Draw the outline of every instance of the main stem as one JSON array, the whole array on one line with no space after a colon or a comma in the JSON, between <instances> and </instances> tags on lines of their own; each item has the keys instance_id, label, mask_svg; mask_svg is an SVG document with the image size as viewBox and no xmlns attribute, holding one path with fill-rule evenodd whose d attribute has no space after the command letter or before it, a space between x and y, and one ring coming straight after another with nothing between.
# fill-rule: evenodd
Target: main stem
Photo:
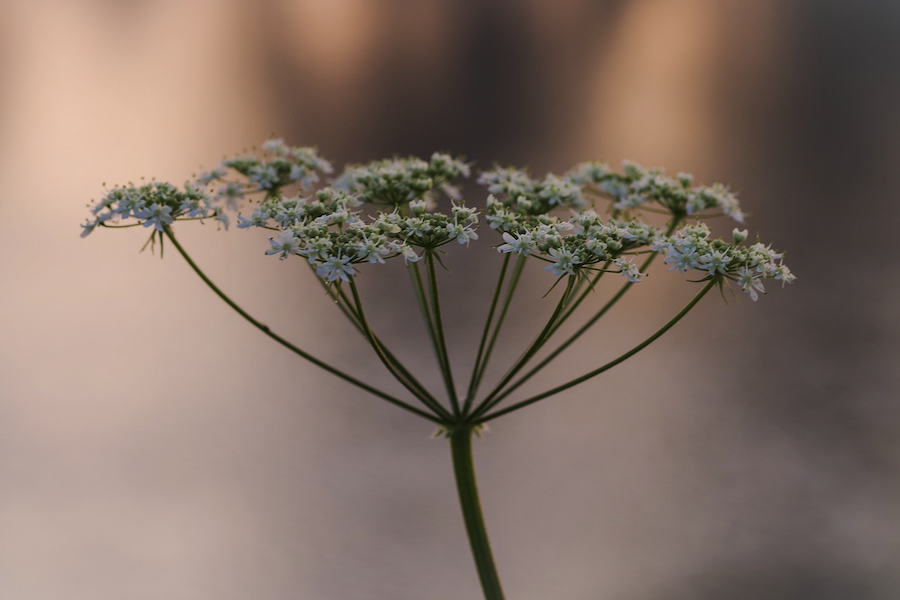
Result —
<instances>
[{"instance_id":1,"label":"main stem","mask_svg":"<svg viewBox=\"0 0 900 600\"><path fill-rule=\"evenodd\" d=\"M486 600L503 600L503 593L490 547L479 500L475 475L471 440L474 426L468 424L461 424L450 431L451 452L456 483L465 524L473 556Z\"/></svg>"}]
</instances>

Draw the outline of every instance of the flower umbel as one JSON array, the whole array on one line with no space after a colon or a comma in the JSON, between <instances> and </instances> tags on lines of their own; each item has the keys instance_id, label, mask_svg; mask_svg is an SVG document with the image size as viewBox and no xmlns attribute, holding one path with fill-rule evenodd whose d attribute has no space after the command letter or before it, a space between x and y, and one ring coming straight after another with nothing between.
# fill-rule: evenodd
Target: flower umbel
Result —
<instances>
[{"instance_id":1,"label":"flower umbel","mask_svg":"<svg viewBox=\"0 0 900 600\"><path fill-rule=\"evenodd\" d=\"M755 302L766 291L765 280L774 279L784 286L796 280L779 251L759 241L748 245L748 229L734 229L728 240L713 236L708 220L723 216L742 224L746 217L735 194L724 185L698 186L684 172L672 177L627 161L619 172L600 162L582 162L566 173L533 178L525 168L497 167L480 173L476 181L487 189L483 212L465 203L459 191L458 180L470 176L470 165L446 153L435 153L427 160L414 157L386 159L348 167L331 179L332 165L313 148L288 146L282 139L264 141L261 150L223 161L219 167L196 176L180 187L159 181L114 187L95 203L81 233L85 237L99 227L142 227L151 230L149 242L168 240L210 289L252 325L290 351L361 390L438 425L450 443L463 517L486 599L503 599L479 504L472 465L471 433L483 431L488 422L584 383L640 352L681 320L713 288L732 283ZM236 212L238 230L258 228L271 232L264 253L311 269L330 299L362 337L391 376L403 387L404 394L387 393L320 359L281 336L248 313L206 276L174 235L178 222L212 220L226 227ZM638 344L577 378L560 381L542 392L520 392L533 376L546 368L620 302L635 284L644 282L656 256L672 271L703 285L692 300ZM465 389L457 389L441 306L439 273L443 255L454 247L467 246L489 235L494 238L500 267L493 293L485 298L487 316ZM390 263L407 270L443 384L436 389L410 369L373 329L364 305L361 274ZM485 393L480 390L510 306L522 296L517 287L526 266L536 263L557 280L545 296L556 298L551 315L498 381ZM613 291L600 307L591 309L589 297L602 287ZM567 321L583 323L565 336L558 333ZM482 217L494 233L479 233Z\"/></svg>"}]
</instances>

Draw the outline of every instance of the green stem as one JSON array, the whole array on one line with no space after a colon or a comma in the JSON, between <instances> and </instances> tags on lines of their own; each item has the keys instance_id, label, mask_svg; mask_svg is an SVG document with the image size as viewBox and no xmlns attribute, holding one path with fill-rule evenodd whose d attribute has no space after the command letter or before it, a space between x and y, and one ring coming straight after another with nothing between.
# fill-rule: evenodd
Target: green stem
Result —
<instances>
[{"instance_id":1,"label":"green stem","mask_svg":"<svg viewBox=\"0 0 900 600\"><path fill-rule=\"evenodd\" d=\"M476 392L481 370L481 365L486 345L490 331L494 315L502 289L511 254L505 253L501 269L499 275L494 295L492 299L479 345L468 389L463 411L463 414L468 414Z\"/></svg>"},{"instance_id":2,"label":"green stem","mask_svg":"<svg viewBox=\"0 0 900 600\"><path fill-rule=\"evenodd\" d=\"M614 306L635 283L626 282L614 296L604 304L598 312L594 315L563 343L499 395L494 403L494 406L525 383L577 340ZM559 323L567 319L591 290L587 290L564 315ZM644 273L659 253L653 252L638 269ZM670 225L665 235L669 236L676 228L681 219L676 218ZM596 277L593 284L597 283L604 272L602 270ZM549 332L551 336L558 329L559 324Z\"/></svg>"},{"instance_id":3,"label":"green stem","mask_svg":"<svg viewBox=\"0 0 900 600\"><path fill-rule=\"evenodd\" d=\"M607 261L603 267L597 272L592 281L589 281L586 289L582 291L576 300L569 305L563 315L550 331L548 336L552 336L559 328L574 312L586 298L589 294L595 290L597 285L609 266L611 261ZM578 293L577 289L574 293Z\"/></svg>"},{"instance_id":4,"label":"green stem","mask_svg":"<svg viewBox=\"0 0 900 600\"><path fill-rule=\"evenodd\" d=\"M359 321L358 317L349 303L343 291L340 286L331 286L321 277L315 274L315 267L310 263L310 268L315 278L323 288L326 293L348 320L362 335L367 335Z\"/></svg>"},{"instance_id":5,"label":"green stem","mask_svg":"<svg viewBox=\"0 0 900 600\"><path fill-rule=\"evenodd\" d=\"M356 329L367 339L371 333L378 344L385 357L398 371L409 373L400 361L380 340L373 332L367 331L363 325L359 315L345 293L341 286L330 286L320 277L316 276L316 278L322 285L329 296L339 308ZM417 388L422 396L426 397L431 396L425 388L410 376L410 383L418 386Z\"/></svg>"},{"instance_id":6,"label":"green stem","mask_svg":"<svg viewBox=\"0 0 900 600\"><path fill-rule=\"evenodd\" d=\"M571 274L568 278L567 285L552 315L543 329L531 345L495 387L491 393L480 403L473 413L473 417L477 418L484 414L499 402L498 396L507 384L531 359L540 349L549 337L552 328L564 309L572 293L576 277Z\"/></svg>"},{"instance_id":7,"label":"green stem","mask_svg":"<svg viewBox=\"0 0 900 600\"><path fill-rule=\"evenodd\" d=\"M583 325L571 336L568 339L511 385L496 396L492 404L493 406L497 404L525 383L577 340L583 334L612 307L618 302L625 293L634 284L629 282L624 285L590 320Z\"/></svg>"},{"instance_id":8,"label":"green stem","mask_svg":"<svg viewBox=\"0 0 900 600\"><path fill-rule=\"evenodd\" d=\"M424 288L424 284L419 270L418 261L407 266L421 313L425 321L427 331L433 347L437 353L437 345L433 319Z\"/></svg>"},{"instance_id":9,"label":"green stem","mask_svg":"<svg viewBox=\"0 0 900 600\"><path fill-rule=\"evenodd\" d=\"M451 415L404 366L397 361L392 359L387 350L375 335L366 319L357 287L351 276L350 281L350 287L356 307L356 313L368 339L376 354L391 374L409 391L439 416L443 419L442 423L451 420Z\"/></svg>"},{"instance_id":10,"label":"green stem","mask_svg":"<svg viewBox=\"0 0 900 600\"><path fill-rule=\"evenodd\" d=\"M211 281L190 257L176 239L171 229L166 226L165 234L193 270L210 289L240 315L258 329L280 344L306 360L347 382L395 405L417 415L439 424L444 424L443 420L430 413L421 410L349 375L313 356L271 331L268 326L260 322L247 313Z\"/></svg>"},{"instance_id":11,"label":"green stem","mask_svg":"<svg viewBox=\"0 0 900 600\"><path fill-rule=\"evenodd\" d=\"M429 248L426 252L426 264L430 287L431 304L436 342L435 348L438 354L441 371L454 415L459 417L460 407L453 379L452 371L443 328L439 299L439 292L434 261L434 250Z\"/></svg>"},{"instance_id":12,"label":"green stem","mask_svg":"<svg viewBox=\"0 0 900 600\"><path fill-rule=\"evenodd\" d=\"M498 318L480 366L476 365L478 369L477 375L474 379L474 383L467 399L467 407L466 414L469 414L468 409L472 402L485 372L501 329L504 322L510 306L512 298L519 282L527 259L527 257L520 255L517 260L512 273Z\"/></svg>"},{"instance_id":13,"label":"green stem","mask_svg":"<svg viewBox=\"0 0 900 600\"><path fill-rule=\"evenodd\" d=\"M422 397L434 398L426 388L413 377L403 364L375 334L372 330L367 331L363 325L359 316L342 289L338 293L342 307L344 307L348 315L352 316L354 323L362 334L366 339L371 334L386 358L399 372L405 373L408 380L419 390ZM433 401L437 404L437 400Z\"/></svg>"},{"instance_id":14,"label":"green stem","mask_svg":"<svg viewBox=\"0 0 900 600\"><path fill-rule=\"evenodd\" d=\"M675 316L661 328L641 343L612 361L582 376L542 393L475 420L479 423L484 423L491 420L561 392L594 377L619 364L636 354L664 334L689 312L710 289L719 282L715 277Z\"/></svg>"},{"instance_id":15,"label":"green stem","mask_svg":"<svg viewBox=\"0 0 900 600\"><path fill-rule=\"evenodd\" d=\"M471 440L473 428L470 424L462 424L449 433L455 478L464 521L473 556L486 600L503 600L503 593L490 547L479 499L474 469Z\"/></svg>"}]
</instances>

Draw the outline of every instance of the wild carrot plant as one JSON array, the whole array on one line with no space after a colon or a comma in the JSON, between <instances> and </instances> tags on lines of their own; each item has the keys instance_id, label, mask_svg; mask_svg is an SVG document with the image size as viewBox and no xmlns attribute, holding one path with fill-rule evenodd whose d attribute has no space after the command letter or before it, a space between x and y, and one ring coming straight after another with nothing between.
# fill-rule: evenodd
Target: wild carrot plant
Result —
<instances>
[{"instance_id":1,"label":"wild carrot plant","mask_svg":"<svg viewBox=\"0 0 900 600\"><path fill-rule=\"evenodd\" d=\"M479 173L477 181L487 189L482 209L465 204L456 185L470 174L470 165L448 154L436 153L428 159L396 158L349 166L332 179L332 166L311 147L290 147L281 140L268 140L258 152L223 161L219 168L202 174L180 187L162 182L114 187L95 203L81 235L86 236L97 228L145 227L150 231L149 244L171 244L208 287L244 319L287 349L365 392L436 424L449 443L464 522L485 597L494 600L503 597L480 506L473 464L471 440L488 422L584 383L638 353L673 327L712 289L737 289L756 301L771 279L783 285L795 281L781 254L762 242L748 243L748 230L735 228L729 239L715 238L705 220L722 216L743 224L744 216L736 196L723 185L695 186L690 175L680 173L673 178L627 161L618 172L601 163L580 163L565 174L534 179L525 170L499 167ZM406 390L402 395L390 394L311 354L250 315L203 272L174 234L176 222L214 220L226 228L234 221L238 229L259 228L272 232L264 254L307 264L327 294L387 370ZM519 389L584 335L637 285L658 255L672 272L684 273L699 289L693 298L643 341L576 378L561 381L541 393L522 395ZM440 292L441 256L453 245L464 246L490 236L498 254L497 283L485 291L486 319L479 339L471 346L472 367L461 387L450 358ZM376 270L389 260L402 260L409 274L411 294L416 298L442 379L440 389L429 389L372 328L356 278L363 271ZM525 267L537 263L547 272L553 313L497 382L484 379ZM616 291L598 308L589 309L586 301L600 285ZM551 345L555 333L570 319L581 323L571 334ZM651 225L646 216L653 215L660 226Z\"/></svg>"}]
</instances>

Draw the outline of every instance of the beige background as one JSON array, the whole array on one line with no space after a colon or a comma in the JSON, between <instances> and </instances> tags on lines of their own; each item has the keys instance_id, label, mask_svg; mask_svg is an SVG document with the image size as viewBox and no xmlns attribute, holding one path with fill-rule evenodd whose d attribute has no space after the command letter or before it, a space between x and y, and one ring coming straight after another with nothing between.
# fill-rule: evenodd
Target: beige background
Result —
<instances>
[{"instance_id":1,"label":"beige background","mask_svg":"<svg viewBox=\"0 0 900 600\"><path fill-rule=\"evenodd\" d=\"M298 144L315 144L338 164L446 148L481 165L529 164L537 175L587 159L634 160L733 184L752 214L750 228L785 249L799 282L754 304L709 299L669 335L640 356L593 382L495 423L476 453L485 511L504 585L511 599L894 599L900 584L900 408L896 166L900 161L900 10L892 3L656 1L431 3L336 1L4 1L0 5L0 592L2 600L461 599L480 595L453 491L447 444L429 439L431 427L296 360L232 314L172 255L139 254L145 231L103 231L78 239L88 201L110 185L147 176L176 181L274 133ZM187 225L179 236L218 283L272 326L361 376L382 382L380 368L299 265L265 258L265 236ZM580 373L665 321L696 288L660 270L548 379ZM497 266L486 230L482 244L454 251L446 280L454 357L465 365ZM384 268L363 274L376 322L417 368L433 373L430 356L418 340L401 270ZM547 278L535 270L498 362L510 361L537 330ZM481 204L484 194L472 185L470 200Z\"/></svg>"}]
</instances>

